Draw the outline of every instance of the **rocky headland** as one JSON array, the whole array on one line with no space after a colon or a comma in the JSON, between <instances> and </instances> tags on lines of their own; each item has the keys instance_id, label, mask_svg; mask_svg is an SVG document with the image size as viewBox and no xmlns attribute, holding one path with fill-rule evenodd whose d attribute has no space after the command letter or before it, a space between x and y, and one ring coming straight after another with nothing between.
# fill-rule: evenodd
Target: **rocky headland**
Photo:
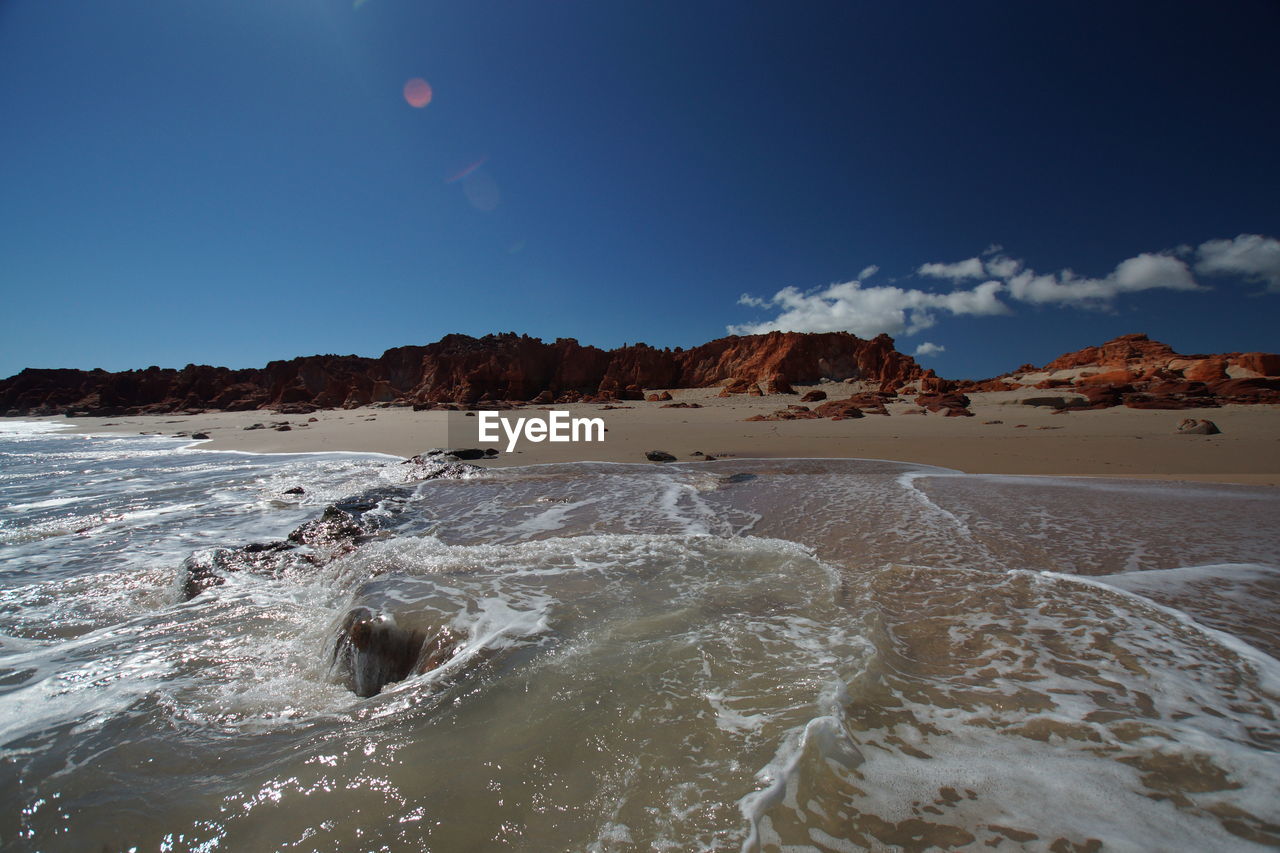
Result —
<instances>
[{"instance_id":1,"label":"rocky headland","mask_svg":"<svg viewBox=\"0 0 1280 853\"><path fill-rule=\"evenodd\" d=\"M607 351L563 338L550 343L512 333L477 338L451 334L435 344L394 348L377 357L319 355L274 362L256 370L190 365L178 370L155 367L129 371L29 369L0 382L0 411L9 416L78 415L99 417L266 409L293 414L377 404L423 408L498 408L521 404L607 403L622 400L668 403L671 395L647 393L650 389L721 388L720 396L791 394L794 386L836 381L856 384L847 400L830 400L811 410L798 404L776 413L776 420L887 414L884 403L904 395L923 411L962 416L969 414L967 392L1042 390L1038 404L1062 408L1200 408L1232 403L1280 403L1280 355L1265 352L1186 355L1137 333L1058 357L1041 368L1029 364L998 377L980 381L943 379L896 350L893 339L884 334L868 341L844 332L813 334L775 332L765 335L721 338L691 349L658 349L639 343ZM800 402L819 402L816 392L812 392Z\"/></svg>"}]
</instances>

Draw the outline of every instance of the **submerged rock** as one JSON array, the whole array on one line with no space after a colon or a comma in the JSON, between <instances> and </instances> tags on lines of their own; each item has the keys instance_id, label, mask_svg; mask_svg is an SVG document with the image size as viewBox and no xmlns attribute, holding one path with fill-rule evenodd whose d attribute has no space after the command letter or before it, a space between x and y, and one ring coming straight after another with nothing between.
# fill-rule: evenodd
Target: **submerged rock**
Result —
<instances>
[{"instance_id":1,"label":"submerged rock","mask_svg":"<svg viewBox=\"0 0 1280 853\"><path fill-rule=\"evenodd\" d=\"M348 612L335 633L330 674L359 697L367 698L378 694L386 685L401 681L410 676L430 672L451 660L465 638L462 633L447 626L434 630L401 629L388 614L375 614L369 607L359 606Z\"/></svg>"},{"instance_id":2,"label":"submerged rock","mask_svg":"<svg viewBox=\"0 0 1280 853\"><path fill-rule=\"evenodd\" d=\"M345 544L354 544L359 537L368 532L353 514L335 505L328 506L320 518L304 523L289 534L288 541L295 544L314 545L329 547Z\"/></svg>"},{"instance_id":3,"label":"submerged rock","mask_svg":"<svg viewBox=\"0 0 1280 853\"><path fill-rule=\"evenodd\" d=\"M470 460L491 459L499 455L499 451L495 448L470 448L464 449L442 448L434 448L406 459L404 464L414 464L452 462Z\"/></svg>"},{"instance_id":4,"label":"submerged rock","mask_svg":"<svg viewBox=\"0 0 1280 853\"><path fill-rule=\"evenodd\" d=\"M276 576L289 568L313 566L318 562L313 555L295 552L293 546L286 542L257 543L231 548L218 548L196 551L185 559L179 571L178 582L181 601L190 600L206 590L226 583L226 575L243 571Z\"/></svg>"}]
</instances>

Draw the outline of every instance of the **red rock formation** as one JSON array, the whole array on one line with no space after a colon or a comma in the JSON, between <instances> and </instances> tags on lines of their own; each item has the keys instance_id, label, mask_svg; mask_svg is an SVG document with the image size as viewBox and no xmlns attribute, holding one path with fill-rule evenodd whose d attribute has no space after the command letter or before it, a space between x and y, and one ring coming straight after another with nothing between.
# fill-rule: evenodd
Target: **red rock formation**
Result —
<instances>
[{"instance_id":1,"label":"red rock formation","mask_svg":"<svg viewBox=\"0 0 1280 853\"><path fill-rule=\"evenodd\" d=\"M785 374L777 373L768 379L765 390L767 394L792 394L796 393L792 387Z\"/></svg>"},{"instance_id":2,"label":"red rock formation","mask_svg":"<svg viewBox=\"0 0 1280 853\"><path fill-rule=\"evenodd\" d=\"M1041 368L1026 364L1013 373L985 381L956 383L956 390L971 391L1034 387L1067 389L1085 397L1085 402L1073 404L1071 408L1103 408L1120 404L1134 408L1176 409L1217 406L1229 402L1280 402L1280 383L1267 377L1280 375L1280 355L1261 353L1230 353L1214 355L1183 355L1143 334L1132 334L1061 356ZM1056 371L1076 371L1064 377L1046 376Z\"/></svg>"},{"instance_id":3,"label":"red rock formation","mask_svg":"<svg viewBox=\"0 0 1280 853\"><path fill-rule=\"evenodd\" d=\"M1146 334L1129 334L1114 339L1099 346L1087 347L1079 351L1061 355L1042 369L1049 372L1080 367L1102 367L1125 368L1134 363L1154 364L1167 362L1179 356L1170 347L1162 343L1151 341Z\"/></svg>"},{"instance_id":4,"label":"red rock formation","mask_svg":"<svg viewBox=\"0 0 1280 853\"><path fill-rule=\"evenodd\" d=\"M814 409L813 413L820 417L826 417L836 420L865 417L858 401L851 399L846 400L830 401L821 404Z\"/></svg>"},{"instance_id":5,"label":"red rock formation","mask_svg":"<svg viewBox=\"0 0 1280 853\"><path fill-rule=\"evenodd\" d=\"M766 335L722 338L688 350L660 350L640 343L607 352L566 338L549 343L522 335L447 336L435 344L394 348L375 359L352 356L321 355L273 362L262 368L240 370L192 365L179 370L152 368L121 372L29 369L0 382L0 412L11 415L73 413L109 415L294 407L334 408L386 403L427 408L509 408L511 401L598 402L645 399L643 388L709 387L729 383L721 396L737 393L792 393L790 385L827 379L866 382L887 392L911 384L925 398L957 391L999 390L1020 387L1019 377L1036 371L1031 365L989 381L956 383L940 378L897 351L887 335L866 341L847 333L804 334L775 332ZM1125 404L1211 405L1215 402L1280 402L1280 362L1280 355L1259 353L1183 356L1143 335L1128 335L1054 359L1044 371L1089 368L1098 372L1078 379L1050 378L1048 385L1087 396L1087 408L1120 404L1126 395L1139 394Z\"/></svg>"},{"instance_id":6,"label":"red rock formation","mask_svg":"<svg viewBox=\"0 0 1280 853\"><path fill-rule=\"evenodd\" d=\"M689 350L659 350L640 343L608 352L564 338L548 344L534 338L509 334L484 336L450 335L431 345L394 348L376 359L328 355L273 362L263 368L243 370L191 365L179 370L154 368L121 372L29 369L0 383L0 412L11 414L89 413L103 415L173 412L191 409L241 410L305 404L324 408L351 407L379 402L430 407L440 404L499 405L503 401L556 401L644 399L642 388L708 387L732 379L742 380L746 394L760 381L781 393L793 383L852 378L890 388L931 375L893 347L892 339L883 335L868 341L843 332L820 334L781 333L720 339Z\"/></svg>"}]
</instances>

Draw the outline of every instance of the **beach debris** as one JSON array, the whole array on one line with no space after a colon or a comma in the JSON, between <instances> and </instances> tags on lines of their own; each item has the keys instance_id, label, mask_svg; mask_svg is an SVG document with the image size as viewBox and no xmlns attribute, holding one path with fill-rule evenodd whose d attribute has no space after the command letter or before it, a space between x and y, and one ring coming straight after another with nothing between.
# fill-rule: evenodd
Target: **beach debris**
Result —
<instances>
[{"instance_id":1,"label":"beach debris","mask_svg":"<svg viewBox=\"0 0 1280 853\"><path fill-rule=\"evenodd\" d=\"M666 404L660 407L666 409L693 409L702 408L702 405L698 403L688 402L676 402Z\"/></svg>"},{"instance_id":2,"label":"beach debris","mask_svg":"<svg viewBox=\"0 0 1280 853\"><path fill-rule=\"evenodd\" d=\"M806 392L800 399L801 403L819 402L827 399L827 395L825 391L816 389Z\"/></svg>"},{"instance_id":3,"label":"beach debris","mask_svg":"<svg viewBox=\"0 0 1280 853\"><path fill-rule=\"evenodd\" d=\"M645 453L646 458L650 461L657 462L673 462L677 461L675 456L664 451L652 450Z\"/></svg>"},{"instance_id":4,"label":"beach debris","mask_svg":"<svg viewBox=\"0 0 1280 853\"><path fill-rule=\"evenodd\" d=\"M703 452L695 450L689 455L696 457L700 457L705 455Z\"/></svg>"},{"instance_id":5,"label":"beach debris","mask_svg":"<svg viewBox=\"0 0 1280 853\"><path fill-rule=\"evenodd\" d=\"M985 425L996 425L1005 423L1001 420L990 420L982 422Z\"/></svg>"},{"instance_id":6,"label":"beach debris","mask_svg":"<svg viewBox=\"0 0 1280 853\"><path fill-rule=\"evenodd\" d=\"M348 689L364 699L376 695L387 685L401 681L412 675L429 672L445 664L456 655L465 639L465 634L449 626L424 630L400 628L390 614L373 612L369 607L359 606L348 611L334 634L331 665L331 675Z\"/></svg>"},{"instance_id":7,"label":"beach debris","mask_svg":"<svg viewBox=\"0 0 1280 853\"><path fill-rule=\"evenodd\" d=\"M1213 435L1220 434L1221 430L1213 421L1205 419L1195 419L1189 418L1181 421L1176 429L1177 433L1183 435Z\"/></svg>"}]
</instances>

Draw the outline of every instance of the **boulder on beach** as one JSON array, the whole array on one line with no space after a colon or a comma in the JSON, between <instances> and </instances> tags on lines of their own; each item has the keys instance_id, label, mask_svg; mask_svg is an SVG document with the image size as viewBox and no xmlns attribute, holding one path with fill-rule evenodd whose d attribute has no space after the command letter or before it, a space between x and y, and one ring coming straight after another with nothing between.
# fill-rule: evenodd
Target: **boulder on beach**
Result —
<instances>
[{"instance_id":1,"label":"boulder on beach","mask_svg":"<svg viewBox=\"0 0 1280 853\"><path fill-rule=\"evenodd\" d=\"M775 373L767 380L765 389L767 394L792 394L796 393L784 373Z\"/></svg>"},{"instance_id":2,"label":"boulder on beach","mask_svg":"<svg viewBox=\"0 0 1280 853\"><path fill-rule=\"evenodd\" d=\"M657 462L675 462L677 457L664 451L652 450L645 453L646 458L650 461Z\"/></svg>"},{"instance_id":3,"label":"boulder on beach","mask_svg":"<svg viewBox=\"0 0 1280 853\"><path fill-rule=\"evenodd\" d=\"M807 392L800 398L801 403L819 402L827 399L827 393L821 390L815 389Z\"/></svg>"},{"instance_id":4,"label":"boulder on beach","mask_svg":"<svg viewBox=\"0 0 1280 853\"><path fill-rule=\"evenodd\" d=\"M1185 435L1214 435L1219 434L1222 432L1214 422L1206 419L1195 419L1189 418L1181 421L1176 430L1178 434Z\"/></svg>"}]
</instances>

